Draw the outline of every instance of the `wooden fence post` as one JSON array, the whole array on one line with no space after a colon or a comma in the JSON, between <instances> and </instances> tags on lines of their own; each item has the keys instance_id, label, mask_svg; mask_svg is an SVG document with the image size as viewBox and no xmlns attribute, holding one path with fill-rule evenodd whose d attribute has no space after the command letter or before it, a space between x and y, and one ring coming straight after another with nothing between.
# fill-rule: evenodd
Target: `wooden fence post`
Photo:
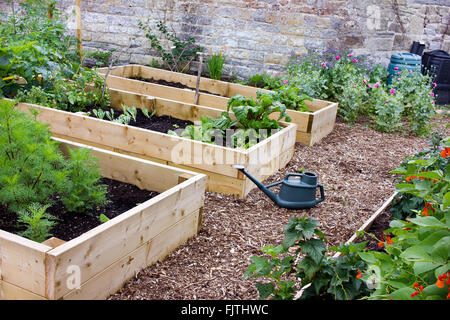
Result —
<instances>
[{"instance_id":1,"label":"wooden fence post","mask_svg":"<svg viewBox=\"0 0 450 320\"><path fill-rule=\"evenodd\" d=\"M82 25L81 6L81 0L76 0L76 19L77 35L77 39L79 40L78 44L78 48L79 52L80 60L82 60Z\"/></svg>"}]
</instances>

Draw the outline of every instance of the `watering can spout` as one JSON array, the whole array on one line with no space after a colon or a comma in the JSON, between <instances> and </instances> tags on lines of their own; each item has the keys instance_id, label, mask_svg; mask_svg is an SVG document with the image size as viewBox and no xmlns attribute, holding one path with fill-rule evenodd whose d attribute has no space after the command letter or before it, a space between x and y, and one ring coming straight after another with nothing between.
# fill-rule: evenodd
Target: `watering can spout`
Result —
<instances>
[{"instance_id":1,"label":"watering can spout","mask_svg":"<svg viewBox=\"0 0 450 320\"><path fill-rule=\"evenodd\" d=\"M273 201L276 203L277 203L278 199L277 195L271 191L263 184L257 180L247 172L245 171L245 167L242 165L234 165L233 167L241 172L245 175L261 190Z\"/></svg>"}]
</instances>

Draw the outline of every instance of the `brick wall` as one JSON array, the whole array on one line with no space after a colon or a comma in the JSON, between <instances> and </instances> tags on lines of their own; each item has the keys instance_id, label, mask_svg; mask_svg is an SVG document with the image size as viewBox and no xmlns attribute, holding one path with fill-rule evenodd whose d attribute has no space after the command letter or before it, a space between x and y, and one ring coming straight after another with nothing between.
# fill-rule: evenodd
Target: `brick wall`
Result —
<instances>
[{"instance_id":1,"label":"brick wall","mask_svg":"<svg viewBox=\"0 0 450 320\"><path fill-rule=\"evenodd\" d=\"M425 51L439 49L450 52L450 0L386 0L374 1L364 0L352 1L330 0L169 0L82 0L83 28L83 44L85 48L99 48L106 49L131 47L121 58L122 62L150 64L154 54L149 47L149 42L138 27L138 22L148 20L153 25L158 20L163 20L168 26L172 26L180 37L194 36L199 44L207 49L217 50L226 45L227 61L225 72L240 77L247 77L255 73L264 71L272 73L282 72L291 55L303 55L311 50L324 50L328 48L343 48L350 49L356 54L369 54L386 66L392 53L397 52L409 52L413 40L426 44ZM69 27L74 28L74 8L75 0L58 0L58 8L69 16Z\"/></svg>"}]
</instances>

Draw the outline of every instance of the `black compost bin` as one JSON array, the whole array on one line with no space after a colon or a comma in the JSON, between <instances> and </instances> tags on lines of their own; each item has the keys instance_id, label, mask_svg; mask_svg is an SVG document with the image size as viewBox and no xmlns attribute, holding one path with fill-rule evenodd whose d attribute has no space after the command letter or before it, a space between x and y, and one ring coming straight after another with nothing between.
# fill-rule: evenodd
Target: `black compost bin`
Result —
<instances>
[{"instance_id":1,"label":"black compost bin","mask_svg":"<svg viewBox=\"0 0 450 320\"><path fill-rule=\"evenodd\" d=\"M440 105L450 104L450 54L445 51L441 50L433 50L435 51L425 52L422 57L422 74L429 74L433 76L433 80L436 84L436 89L435 87L434 92L437 96L436 103Z\"/></svg>"}]
</instances>

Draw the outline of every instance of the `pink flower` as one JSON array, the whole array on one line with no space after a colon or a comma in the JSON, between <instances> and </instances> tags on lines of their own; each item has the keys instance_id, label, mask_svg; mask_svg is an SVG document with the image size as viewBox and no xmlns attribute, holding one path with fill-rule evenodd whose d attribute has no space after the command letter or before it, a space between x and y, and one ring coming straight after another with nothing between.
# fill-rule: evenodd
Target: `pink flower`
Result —
<instances>
[{"instance_id":1,"label":"pink flower","mask_svg":"<svg viewBox=\"0 0 450 320\"><path fill-rule=\"evenodd\" d=\"M435 104L435 101L430 102L433 104Z\"/></svg>"},{"instance_id":2,"label":"pink flower","mask_svg":"<svg viewBox=\"0 0 450 320\"><path fill-rule=\"evenodd\" d=\"M399 68L397 67L395 67L394 70L399 70Z\"/></svg>"},{"instance_id":3,"label":"pink flower","mask_svg":"<svg viewBox=\"0 0 450 320\"><path fill-rule=\"evenodd\" d=\"M353 59L352 61L353 63L357 63L357 59Z\"/></svg>"},{"instance_id":4,"label":"pink flower","mask_svg":"<svg viewBox=\"0 0 450 320\"><path fill-rule=\"evenodd\" d=\"M436 87L437 85L438 84L434 82L433 85L433 87Z\"/></svg>"},{"instance_id":5,"label":"pink flower","mask_svg":"<svg viewBox=\"0 0 450 320\"><path fill-rule=\"evenodd\" d=\"M402 73L400 72L396 73L399 75Z\"/></svg>"},{"instance_id":6,"label":"pink flower","mask_svg":"<svg viewBox=\"0 0 450 320\"><path fill-rule=\"evenodd\" d=\"M340 60L340 56L338 56L340 55L336 56L336 60Z\"/></svg>"},{"instance_id":7,"label":"pink flower","mask_svg":"<svg viewBox=\"0 0 450 320\"><path fill-rule=\"evenodd\" d=\"M371 88L371 85L369 84L366 85L368 86L366 87Z\"/></svg>"},{"instance_id":8,"label":"pink flower","mask_svg":"<svg viewBox=\"0 0 450 320\"><path fill-rule=\"evenodd\" d=\"M364 79L363 82L365 84L367 84L367 80Z\"/></svg>"},{"instance_id":9,"label":"pink flower","mask_svg":"<svg viewBox=\"0 0 450 320\"><path fill-rule=\"evenodd\" d=\"M348 55L348 57L352 57L353 56L350 52Z\"/></svg>"},{"instance_id":10,"label":"pink flower","mask_svg":"<svg viewBox=\"0 0 450 320\"><path fill-rule=\"evenodd\" d=\"M435 95L432 91L430 95L432 96L430 97L432 97L436 96Z\"/></svg>"},{"instance_id":11,"label":"pink flower","mask_svg":"<svg viewBox=\"0 0 450 320\"><path fill-rule=\"evenodd\" d=\"M395 89L390 89L390 94L393 95L395 94Z\"/></svg>"},{"instance_id":12,"label":"pink flower","mask_svg":"<svg viewBox=\"0 0 450 320\"><path fill-rule=\"evenodd\" d=\"M397 81L400 81L401 79L402 78L398 78Z\"/></svg>"},{"instance_id":13,"label":"pink flower","mask_svg":"<svg viewBox=\"0 0 450 320\"><path fill-rule=\"evenodd\" d=\"M378 88L379 86L379 82L377 82L374 84L374 88Z\"/></svg>"},{"instance_id":14,"label":"pink flower","mask_svg":"<svg viewBox=\"0 0 450 320\"><path fill-rule=\"evenodd\" d=\"M286 80L284 80L283 83L286 84L289 82Z\"/></svg>"},{"instance_id":15,"label":"pink flower","mask_svg":"<svg viewBox=\"0 0 450 320\"><path fill-rule=\"evenodd\" d=\"M326 67L326 63L324 62L322 62L322 67Z\"/></svg>"},{"instance_id":16,"label":"pink flower","mask_svg":"<svg viewBox=\"0 0 450 320\"><path fill-rule=\"evenodd\" d=\"M388 104L389 102L390 101L386 100L385 104Z\"/></svg>"}]
</instances>

